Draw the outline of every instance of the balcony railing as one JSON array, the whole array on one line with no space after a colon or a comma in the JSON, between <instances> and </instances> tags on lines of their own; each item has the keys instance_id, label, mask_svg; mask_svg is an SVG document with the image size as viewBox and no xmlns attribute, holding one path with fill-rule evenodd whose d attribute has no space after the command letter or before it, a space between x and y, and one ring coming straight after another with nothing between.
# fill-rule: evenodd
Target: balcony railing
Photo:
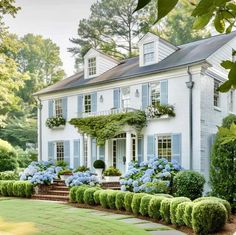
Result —
<instances>
[{"instance_id":1,"label":"balcony railing","mask_svg":"<svg viewBox=\"0 0 236 235\"><path fill-rule=\"evenodd\" d=\"M133 108L118 108L120 109L113 108L113 109L102 111L92 112L79 114L78 112L77 115L78 113L78 117L82 117L83 118L97 116L107 115L114 114L124 113L133 112L137 110Z\"/></svg>"}]
</instances>

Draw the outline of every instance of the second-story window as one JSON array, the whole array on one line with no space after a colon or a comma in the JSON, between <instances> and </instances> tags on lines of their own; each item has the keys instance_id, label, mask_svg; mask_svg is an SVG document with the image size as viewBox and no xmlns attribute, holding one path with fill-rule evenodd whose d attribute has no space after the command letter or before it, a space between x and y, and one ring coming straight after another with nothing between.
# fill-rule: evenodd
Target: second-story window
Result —
<instances>
[{"instance_id":1,"label":"second-story window","mask_svg":"<svg viewBox=\"0 0 236 235\"><path fill-rule=\"evenodd\" d=\"M149 42L151 43L147 43L143 45L143 57L144 65L150 64L154 62L154 42Z\"/></svg>"},{"instance_id":2,"label":"second-story window","mask_svg":"<svg viewBox=\"0 0 236 235\"><path fill-rule=\"evenodd\" d=\"M156 106L160 104L160 82L155 82L157 83L152 83L150 84L151 98L151 104L154 106Z\"/></svg>"},{"instance_id":3,"label":"second-story window","mask_svg":"<svg viewBox=\"0 0 236 235\"><path fill-rule=\"evenodd\" d=\"M220 92L218 90L219 85L220 87L220 82L218 80L214 80L214 98L213 96L214 100L214 106L216 107L220 107Z\"/></svg>"},{"instance_id":4,"label":"second-story window","mask_svg":"<svg viewBox=\"0 0 236 235\"><path fill-rule=\"evenodd\" d=\"M121 88L121 96L122 108L129 108L130 106L130 87L123 87L125 88Z\"/></svg>"},{"instance_id":5,"label":"second-story window","mask_svg":"<svg viewBox=\"0 0 236 235\"><path fill-rule=\"evenodd\" d=\"M91 111L91 95L85 95L84 98L84 112L86 113L90 113Z\"/></svg>"},{"instance_id":6,"label":"second-story window","mask_svg":"<svg viewBox=\"0 0 236 235\"><path fill-rule=\"evenodd\" d=\"M234 90L230 90L229 97L229 111L232 112L234 111L234 107L233 109L234 103Z\"/></svg>"},{"instance_id":7,"label":"second-story window","mask_svg":"<svg viewBox=\"0 0 236 235\"><path fill-rule=\"evenodd\" d=\"M55 116L58 117L63 115L63 114L62 99L56 99L55 102Z\"/></svg>"},{"instance_id":8,"label":"second-story window","mask_svg":"<svg viewBox=\"0 0 236 235\"><path fill-rule=\"evenodd\" d=\"M97 71L96 70L96 57L92 57L94 58L89 58L88 61L88 74L89 76L96 75Z\"/></svg>"}]
</instances>

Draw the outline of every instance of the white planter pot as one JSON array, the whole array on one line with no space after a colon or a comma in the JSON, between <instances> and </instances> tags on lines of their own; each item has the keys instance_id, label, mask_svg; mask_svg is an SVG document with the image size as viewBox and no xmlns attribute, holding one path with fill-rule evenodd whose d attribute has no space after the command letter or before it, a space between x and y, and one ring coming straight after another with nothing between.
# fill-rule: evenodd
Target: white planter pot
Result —
<instances>
[{"instance_id":1,"label":"white planter pot","mask_svg":"<svg viewBox=\"0 0 236 235\"><path fill-rule=\"evenodd\" d=\"M64 181L68 179L71 175L60 175L60 179Z\"/></svg>"},{"instance_id":2,"label":"white planter pot","mask_svg":"<svg viewBox=\"0 0 236 235\"><path fill-rule=\"evenodd\" d=\"M99 181L103 180L102 179L102 176L103 168L97 168L96 170L95 168L95 173L96 173Z\"/></svg>"},{"instance_id":3,"label":"white planter pot","mask_svg":"<svg viewBox=\"0 0 236 235\"><path fill-rule=\"evenodd\" d=\"M106 182L119 182L120 180L120 176L104 176Z\"/></svg>"}]
</instances>

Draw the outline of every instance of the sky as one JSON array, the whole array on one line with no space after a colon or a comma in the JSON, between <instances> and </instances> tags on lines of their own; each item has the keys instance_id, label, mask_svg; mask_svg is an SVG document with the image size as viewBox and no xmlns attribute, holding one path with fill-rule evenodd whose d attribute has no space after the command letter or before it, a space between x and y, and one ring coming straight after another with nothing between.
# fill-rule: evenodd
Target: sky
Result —
<instances>
[{"instance_id":1,"label":"sky","mask_svg":"<svg viewBox=\"0 0 236 235\"><path fill-rule=\"evenodd\" d=\"M15 33L20 36L30 33L41 35L46 38L50 38L54 42L60 47L60 52L61 58L63 62L63 67L68 77L74 73L74 59L71 54L72 53L67 52L67 48L74 45L69 41L69 38L76 37L79 20L88 17L90 13L90 6L98 0L16 0L16 5L22 8L17 14L15 18L7 16L4 20L9 29L10 32Z\"/></svg>"}]
</instances>

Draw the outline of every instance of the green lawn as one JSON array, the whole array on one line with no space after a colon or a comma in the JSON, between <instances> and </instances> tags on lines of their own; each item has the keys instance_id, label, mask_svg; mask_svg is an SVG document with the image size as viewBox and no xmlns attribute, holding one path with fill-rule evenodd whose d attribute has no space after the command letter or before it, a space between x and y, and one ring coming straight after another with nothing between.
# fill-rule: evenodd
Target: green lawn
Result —
<instances>
[{"instance_id":1,"label":"green lawn","mask_svg":"<svg viewBox=\"0 0 236 235\"><path fill-rule=\"evenodd\" d=\"M109 216L103 216L93 215L88 212L92 210L74 208L68 205L63 204L59 204L52 202L48 202L18 199L7 199L5 200L0 200L0 233L9 230L11 226L1 226L5 223L10 224L16 227L23 226L26 230L27 225L35 228L37 232L31 232L27 234L40 234L47 235L51 234L60 235L91 235L101 234L104 235L108 234L117 235L125 235L134 234L138 235L149 234L143 230L118 220L109 218ZM23 222L27 224L15 224Z\"/></svg>"}]
</instances>

